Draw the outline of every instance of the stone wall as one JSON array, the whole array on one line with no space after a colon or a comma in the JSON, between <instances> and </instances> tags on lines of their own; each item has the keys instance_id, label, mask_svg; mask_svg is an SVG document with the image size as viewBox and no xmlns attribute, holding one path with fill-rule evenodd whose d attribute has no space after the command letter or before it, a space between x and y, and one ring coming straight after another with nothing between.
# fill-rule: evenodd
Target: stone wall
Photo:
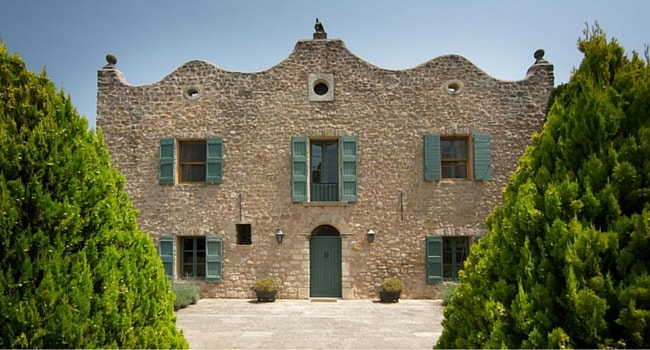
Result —
<instances>
[{"instance_id":1,"label":"stone wall","mask_svg":"<svg viewBox=\"0 0 650 350\"><path fill-rule=\"evenodd\" d=\"M203 61L190 61L156 83L131 87L112 63L98 70L98 127L103 132L114 165L126 176L126 188L139 213L139 224L157 242L160 235L197 236L216 234L223 236L223 283L200 283L204 297L252 298L254 278L271 274L283 283L279 298L309 298L309 241L312 231L321 224L333 225L342 237L342 292L345 299L376 298L376 287L382 278L395 275L405 280L404 298L430 298L436 296L435 286L426 284L425 239L427 235L473 235L485 232L485 217L501 200L502 190L534 132L542 130L548 98L553 87L553 67L540 57L521 81L501 81L487 75L463 57L454 55L438 57L408 70L386 70L372 65L351 54L341 40L300 40L286 59L268 70L251 73L229 72ZM345 135L358 135L358 201L350 203L291 203L291 136L299 135L335 137ZM491 134L492 181L453 180L423 181L423 135L435 133L447 135ZM223 138L223 183L217 185L193 184L158 185L159 140L165 136L180 139L203 138L216 135ZM332 101L310 101L310 74L325 74L332 77ZM236 245L236 223L251 223L253 245ZM278 245L273 234L279 226L285 231L284 243ZM371 225L377 233L373 244L366 242L366 232Z\"/></svg>"}]
</instances>

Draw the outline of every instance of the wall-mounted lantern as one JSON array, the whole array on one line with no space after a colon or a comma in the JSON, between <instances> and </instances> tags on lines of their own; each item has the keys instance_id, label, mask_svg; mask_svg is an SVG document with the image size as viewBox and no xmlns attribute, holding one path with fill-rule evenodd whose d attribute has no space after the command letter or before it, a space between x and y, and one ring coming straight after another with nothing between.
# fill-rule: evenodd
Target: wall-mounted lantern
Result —
<instances>
[{"instance_id":1,"label":"wall-mounted lantern","mask_svg":"<svg viewBox=\"0 0 650 350\"><path fill-rule=\"evenodd\" d=\"M275 233L276 237L278 243L282 243L284 234L282 227L279 227Z\"/></svg>"},{"instance_id":2,"label":"wall-mounted lantern","mask_svg":"<svg viewBox=\"0 0 650 350\"><path fill-rule=\"evenodd\" d=\"M367 239L368 243L373 243L375 236L375 232L372 226L368 229L367 234Z\"/></svg>"}]
</instances>

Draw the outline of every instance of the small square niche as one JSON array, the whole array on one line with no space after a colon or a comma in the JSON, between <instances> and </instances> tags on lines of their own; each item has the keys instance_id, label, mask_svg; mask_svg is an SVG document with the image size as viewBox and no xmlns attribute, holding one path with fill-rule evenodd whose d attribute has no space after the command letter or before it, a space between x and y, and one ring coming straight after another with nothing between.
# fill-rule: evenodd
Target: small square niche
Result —
<instances>
[{"instance_id":1,"label":"small square niche","mask_svg":"<svg viewBox=\"0 0 650 350\"><path fill-rule=\"evenodd\" d=\"M333 74L321 73L313 73L308 75L308 95L310 101L334 101L334 78Z\"/></svg>"}]
</instances>

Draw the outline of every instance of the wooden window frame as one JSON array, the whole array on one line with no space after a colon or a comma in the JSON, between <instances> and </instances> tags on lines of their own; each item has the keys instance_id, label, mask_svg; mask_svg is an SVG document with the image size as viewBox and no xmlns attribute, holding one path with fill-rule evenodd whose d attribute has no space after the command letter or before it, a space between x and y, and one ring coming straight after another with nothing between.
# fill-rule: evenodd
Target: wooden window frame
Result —
<instances>
[{"instance_id":1,"label":"wooden window frame","mask_svg":"<svg viewBox=\"0 0 650 350\"><path fill-rule=\"evenodd\" d=\"M450 136L444 135L440 135L440 147L441 151L440 156L440 178L446 180L467 180L472 179L472 154L473 152L471 139L472 139L470 135L456 135ZM462 158L444 158L442 152L443 142L448 141L454 141L459 140L465 141L466 147L465 145L466 157ZM465 177L448 177L444 176L444 163L458 163L463 161L465 164Z\"/></svg>"},{"instance_id":2,"label":"wooden window frame","mask_svg":"<svg viewBox=\"0 0 650 350\"><path fill-rule=\"evenodd\" d=\"M205 152L205 156L203 161L185 161L182 159L183 153L183 146L189 144L202 144L205 150L207 146L207 139L191 139L187 140L178 140L178 160L177 175L179 183L184 183L188 184L195 183L206 183L206 173L202 181L187 181L183 179L183 166L198 166L203 165L205 170L207 166L207 151Z\"/></svg>"}]
</instances>

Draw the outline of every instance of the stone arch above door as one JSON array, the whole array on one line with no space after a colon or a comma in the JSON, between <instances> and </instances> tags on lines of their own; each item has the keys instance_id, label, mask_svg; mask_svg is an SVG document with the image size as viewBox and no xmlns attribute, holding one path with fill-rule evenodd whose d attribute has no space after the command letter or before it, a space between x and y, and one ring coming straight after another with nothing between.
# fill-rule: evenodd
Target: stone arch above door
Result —
<instances>
[{"instance_id":1,"label":"stone arch above door","mask_svg":"<svg viewBox=\"0 0 650 350\"><path fill-rule=\"evenodd\" d=\"M350 236L354 234L349 225L344 219L344 215L337 215L328 213L326 214L321 214L313 216L311 220L307 221L305 227L308 230L302 231L302 234L308 238L310 238L314 230L321 226L332 226L338 231L340 236Z\"/></svg>"},{"instance_id":2,"label":"stone arch above door","mask_svg":"<svg viewBox=\"0 0 650 350\"><path fill-rule=\"evenodd\" d=\"M312 231L311 235L314 236L340 236L340 231L336 228L334 226L328 225L319 225L313 230Z\"/></svg>"}]
</instances>

